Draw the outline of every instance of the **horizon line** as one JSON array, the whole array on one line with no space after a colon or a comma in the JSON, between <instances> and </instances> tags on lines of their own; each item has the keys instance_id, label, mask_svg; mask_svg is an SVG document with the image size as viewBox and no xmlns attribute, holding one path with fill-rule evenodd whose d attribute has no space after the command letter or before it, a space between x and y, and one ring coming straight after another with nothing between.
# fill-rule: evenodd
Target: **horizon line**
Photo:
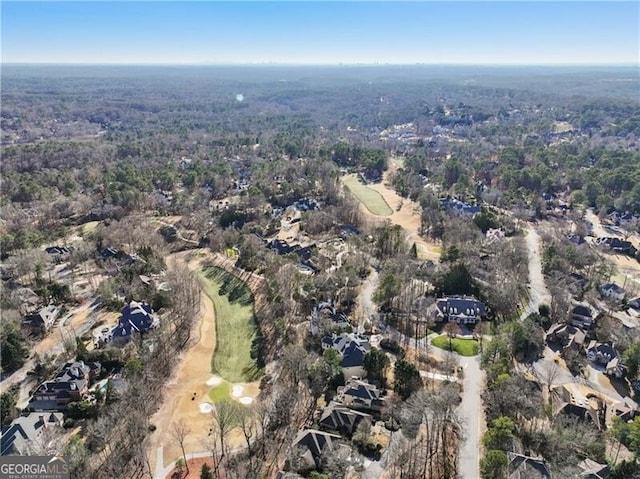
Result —
<instances>
[{"instance_id":1,"label":"horizon line","mask_svg":"<svg viewBox=\"0 0 640 479\"><path fill-rule=\"evenodd\" d=\"M375 67L396 66L405 67L426 66L497 67L628 67L640 67L640 60L636 62L620 62L616 63L594 62L589 62L509 63L476 63L454 62L447 63L441 62L436 63L422 62L409 63L403 62L323 62L313 63L291 62L175 62L44 62L16 61L8 62L0 61L0 66L133 66L171 66L175 67L208 66L244 67L249 66L258 67L281 66L314 67L320 66L325 67Z\"/></svg>"}]
</instances>

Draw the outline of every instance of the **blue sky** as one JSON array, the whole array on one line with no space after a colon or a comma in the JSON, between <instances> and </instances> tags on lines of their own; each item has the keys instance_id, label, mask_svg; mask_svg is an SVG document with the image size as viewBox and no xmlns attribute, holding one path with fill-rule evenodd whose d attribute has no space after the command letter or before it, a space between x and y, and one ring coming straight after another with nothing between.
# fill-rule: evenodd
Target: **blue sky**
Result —
<instances>
[{"instance_id":1,"label":"blue sky","mask_svg":"<svg viewBox=\"0 0 640 479\"><path fill-rule=\"evenodd\" d=\"M598 64L639 63L639 2L407 2L347 2L138 2L2 2L2 62L105 63L287 63L320 64L350 63L523 64Z\"/></svg>"}]
</instances>

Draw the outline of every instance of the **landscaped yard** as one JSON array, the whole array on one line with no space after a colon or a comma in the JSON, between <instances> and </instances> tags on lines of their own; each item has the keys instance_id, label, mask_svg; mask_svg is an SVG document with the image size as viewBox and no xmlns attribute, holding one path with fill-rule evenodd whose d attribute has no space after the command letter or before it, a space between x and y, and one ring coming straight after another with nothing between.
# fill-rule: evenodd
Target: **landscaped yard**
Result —
<instances>
[{"instance_id":1,"label":"landscaped yard","mask_svg":"<svg viewBox=\"0 0 640 479\"><path fill-rule=\"evenodd\" d=\"M455 338L451 340L452 350L463 356L474 356L478 354L478 341L471 339L466 339ZM431 343L436 347L446 350L449 350L449 339L447 335L441 335L432 339Z\"/></svg>"},{"instance_id":2,"label":"landscaped yard","mask_svg":"<svg viewBox=\"0 0 640 479\"><path fill-rule=\"evenodd\" d=\"M216 347L212 360L212 372L233 383L240 382L251 382L261 375L261 371L256 366L255 362L251 357L252 344L258 333L253 314L253 297L249 288L242 280L218 267L205 267L198 276L204 291L213 303L215 315L216 335Z\"/></svg>"},{"instance_id":3,"label":"landscaped yard","mask_svg":"<svg viewBox=\"0 0 640 479\"><path fill-rule=\"evenodd\" d=\"M392 210L382 196L376 191L361 183L355 175L344 178L344 183L347 187L356 197L372 214L380 216L388 216L392 214Z\"/></svg>"}]
</instances>

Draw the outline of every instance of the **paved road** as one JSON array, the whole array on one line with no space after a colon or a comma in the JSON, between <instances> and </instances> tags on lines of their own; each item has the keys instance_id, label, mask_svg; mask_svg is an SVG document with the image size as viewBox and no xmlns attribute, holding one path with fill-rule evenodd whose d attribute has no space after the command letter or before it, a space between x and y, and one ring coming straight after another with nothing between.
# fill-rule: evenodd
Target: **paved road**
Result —
<instances>
[{"instance_id":1,"label":"paved road","mask_svg":"<svg viewBox=\"0 0 640 479\"><path fill-rule=\"evenodd\" d=\"M483 381L483 373L480 368L479 356L473 357L459 357L459 363L464 372L462 401L458 409L458 414L463 425L464 432L463 436L464 440L459 450L459 469L462 479L475 479L479 478L480 427L483 420L483 414L481 396Z\"/></svg>"},{"instance_id":2,"label":"paved road","mask_svg":"<svg viewBox=\"0 0 640 479\"><path fill-rule=\"evenodd\" d=\"M551 296L546 286L544 276L542 271L541 248L541 238L531 223L526 236L526 241L528 257L529 295L529 302L527 306L523 311L520 320L524 319L532 313L537 312L540 304L550 304Z\"/></svg>"}]
</instances>

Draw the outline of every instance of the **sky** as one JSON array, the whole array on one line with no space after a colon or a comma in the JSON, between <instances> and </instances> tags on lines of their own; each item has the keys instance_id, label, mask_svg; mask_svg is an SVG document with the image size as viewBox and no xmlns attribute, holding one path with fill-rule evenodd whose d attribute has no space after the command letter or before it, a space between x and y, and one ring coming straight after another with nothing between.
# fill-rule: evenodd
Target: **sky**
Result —
<instances>
[{"instance_id":1,"label":"sky","mask_svg":"<svg viewBox=\"0 0 640 479\"><path fill-rule=\"evenodd\" d=\"M257 63L318 64L386 64L639 64L640 2L589 1L533 2L508 1L490 2L475 1L423 2L139 2L12 2L2 0L1 5L2 63L236 64Z\"/></svg>"}]
</instances>

